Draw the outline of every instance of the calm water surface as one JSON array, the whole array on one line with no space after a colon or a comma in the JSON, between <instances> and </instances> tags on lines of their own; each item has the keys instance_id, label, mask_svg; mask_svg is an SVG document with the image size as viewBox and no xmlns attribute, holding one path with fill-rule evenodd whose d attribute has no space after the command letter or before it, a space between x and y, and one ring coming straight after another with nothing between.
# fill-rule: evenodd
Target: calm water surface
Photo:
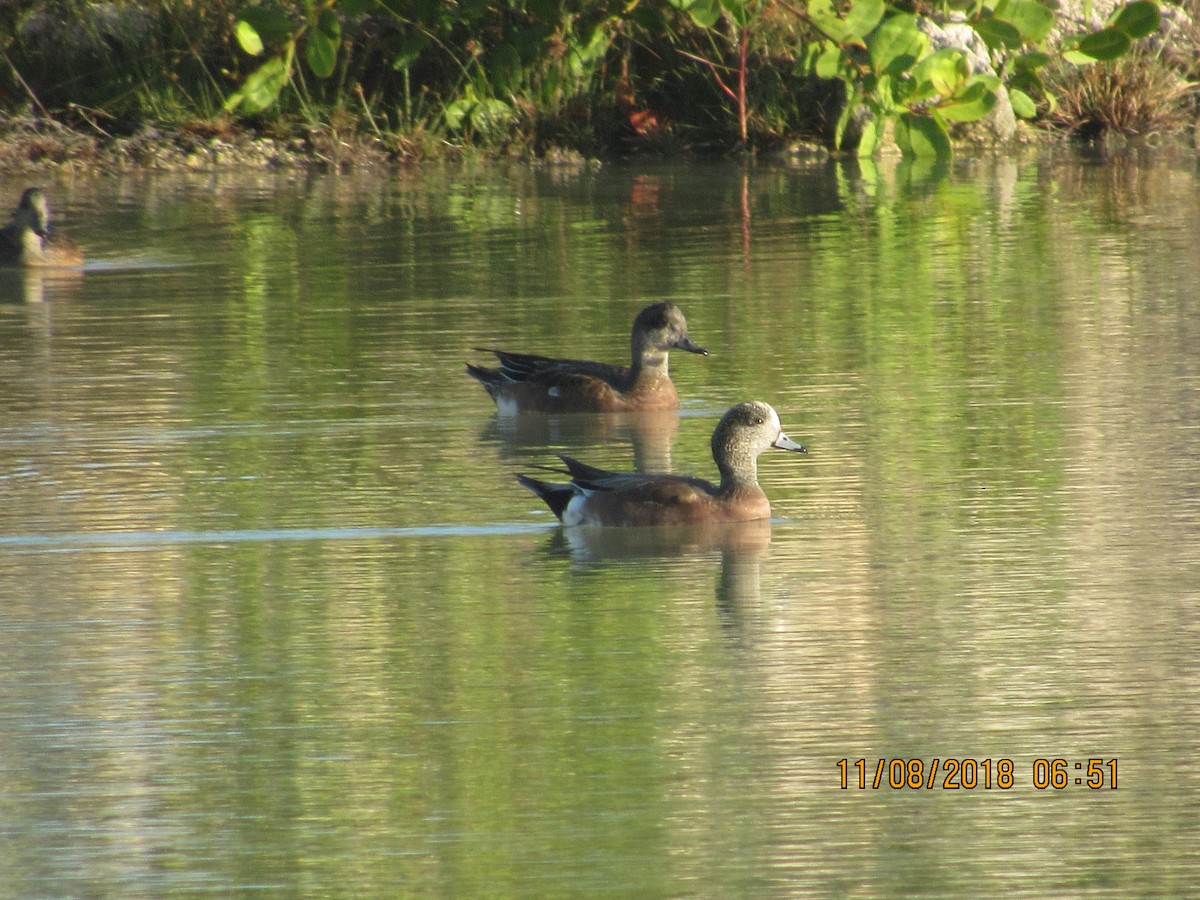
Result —
<instances>
[{"instance_id":1,"label":"calm water surface","mask_svg":"<svg viewBox=\"0 0 1200 900\"><path fill-rule=\"evenodd\" d=\"M60 220L90 256L82 274L0 278L0 789L0 894L16 897L154 897L189 894L515 896L1183 896L1200 882L1200 309L1200 187L1194 162L960 161L946 177L820 165L453 169L349 175L123 176L46 184ZM713 474L708 435L725 407L747 398L770 401L810 456L767 454L759 470L776 518L741 528L644 534L567 533L512 477L568 451L598 465ZM503 420L462 367L482 345L623 360L632 316L660 297L678 302L709 359L678 353L671 369L685 404L677 416ZM14 204L24 183L6 181L0 193Z\"/></svg>"}]
</instances>

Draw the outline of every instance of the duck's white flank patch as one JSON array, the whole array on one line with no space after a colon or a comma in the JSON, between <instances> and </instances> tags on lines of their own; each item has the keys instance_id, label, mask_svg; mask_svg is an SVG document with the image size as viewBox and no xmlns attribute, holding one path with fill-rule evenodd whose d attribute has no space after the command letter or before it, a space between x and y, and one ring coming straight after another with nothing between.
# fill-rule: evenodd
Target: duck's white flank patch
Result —
<instances>
[{"instance_id":1,"label":"duck's white flank patch","mask_svg":"<svg viewBox=\"0 0 1200 900\"><path fill-rule=\"evenodd\" d=\"M568 503L563 512L562 521L564 525L569 526L584 524L584 517L583 512L586 496L581 493L577 493Z\"/></svg>"}]
</instances>

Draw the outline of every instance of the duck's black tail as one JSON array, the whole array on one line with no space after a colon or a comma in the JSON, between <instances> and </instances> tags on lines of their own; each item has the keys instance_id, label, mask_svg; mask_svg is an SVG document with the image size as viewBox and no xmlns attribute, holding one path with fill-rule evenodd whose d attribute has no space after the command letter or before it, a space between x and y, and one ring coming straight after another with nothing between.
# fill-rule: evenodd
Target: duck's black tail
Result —
<instances>
[{"instance_id":1,"label":"duck's black tail","mask_svg":"<svg viewBox=\"0 0 1200 900\"><path fill-rule=\"evenodd\" d=\"M497 370L478 366L468 363L466 366L466 372L481 383L492 397L495 399L496 395L496 390L502 379L501 373Z\"/></svg>"},{"instance_id":2,"label":"duck's black tail","mask_svg":"<svg viewBox=\"0 0 1200 900\"><path fill-rule=\"evenodd\" d=\"M516 478L522 485L537 494L547 505L558 519L562 521L565 510L570 501L576 494L576 490L569 484L558 484L541 481L522 474L517 474Z\"/></svg>"}]
</instances>

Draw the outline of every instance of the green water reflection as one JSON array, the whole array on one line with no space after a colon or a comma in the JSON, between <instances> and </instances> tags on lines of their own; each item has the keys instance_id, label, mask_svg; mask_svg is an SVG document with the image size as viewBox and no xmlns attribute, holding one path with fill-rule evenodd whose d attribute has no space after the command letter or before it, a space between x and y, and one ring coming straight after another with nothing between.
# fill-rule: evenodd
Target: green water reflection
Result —
<instances>
[{"instance_id":1,"label":"green water reflection","mask_svg":"<svg viewBox=\"0 0 1200 900\"><path fill-rule=\"evenodd\" d=\"M78 279L0 279L0 651L9 673L0 683L0 880L14 896L156 896L197 893L495 896L1089 896L1186 894L1197 881L1197 649L1200 593L1199 190L1191 161L966 160L940 180L893 165L863 172L823 166L468 167L351 175L136 176L47 187L91 263ZM719 412L748 397L771 401L809 458L764 458L759 471L777 518L734 530L649 535L564 533L512 476L567 451L597 465L714 474L707 441ZM675 360L679 416L504 421L462 367L480 345L624 360L632 315L656 298L674 299L711 357ZM1011 790L841 790L837 760L1012 758ZM1034 759L1120 759L1119 790L1035 789Z\"/></svg>"}]
</instances>

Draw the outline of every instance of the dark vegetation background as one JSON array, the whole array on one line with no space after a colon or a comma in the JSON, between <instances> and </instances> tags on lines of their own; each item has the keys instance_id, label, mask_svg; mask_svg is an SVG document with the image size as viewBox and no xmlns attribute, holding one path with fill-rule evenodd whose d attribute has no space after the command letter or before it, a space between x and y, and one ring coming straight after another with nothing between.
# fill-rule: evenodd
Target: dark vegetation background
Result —
<instances>
[{"instance_id":1,"label":"dark vegetation background","mask_svg":"<svg viewBox=\"0 0 1200 900\"><path fill-rule=\"evenodd\" d=\"M634 153L719 153L827 146L843 95L840 84L803 75L802 55L816 37L806 18L806 0L757 3L745 43L745 138L735 100L741 34L727 13L705 28L684 7L696 0L501 0L304 0L256 5L282 15L297 30L318 6L328 15L338 52L328 77L317 77L299 57L277 102L260 111L226 110L226 101L263 62L239 47L235 25L247 4L230 0L146 0L91 3L80 0L8 0L0 4L0 165L86 162L107 153L133 165L160 162L202 165L224 158L266 162L425 158L472 149L528 155L569 154L606 157ZM1111 133L1156 141L1169 134L1191 139L1197 112L1195 84L1200 76L1200 30L1194 24L1200 0L1162 7L1173 28L1170 41L1147 42L1115 62L1050 70L1045 77L1058 100L1021 132L1025 136L1040 130L1092 139ZM948 13L950 4L903 0L895 6L918 13Z\"/></svg>"}]
</instances>

